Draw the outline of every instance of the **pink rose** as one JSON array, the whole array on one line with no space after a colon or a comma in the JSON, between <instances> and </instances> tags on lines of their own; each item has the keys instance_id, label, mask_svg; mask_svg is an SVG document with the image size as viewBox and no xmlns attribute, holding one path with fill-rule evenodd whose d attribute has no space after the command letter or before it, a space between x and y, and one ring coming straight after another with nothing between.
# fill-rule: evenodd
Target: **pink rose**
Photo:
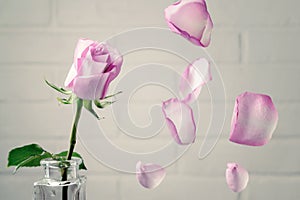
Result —
<instances>
[{"instance_id":1,"label":"pink rose","mask_svg":"<svg viewBox=\"0 0 300 200\"><path fill-rule=\"evenodd\" d=\"M120 71L123 60L122 57L118 51L107 44L103 43L99 43L88 39L79 39L75 51L74 57L74 61L69 72L65 81L65 86L73 91L79 98L84 99L92 100L99 99L103 99L106 95L110 82L116 78Z\"/></svg>"},{"instance_id":2,"label":"pink rose","mask_svg":"<svg viewBox=\"0 0 300 200\"><path fill-rule=\"evenodd\" d=\"M209 45L211 37L211 33L213 26L213 24L205 2L205 0L181 0L171 5L165 9L165 18L167 22L170 29L174 32L181 35L187 39L194 44L199 46L206 47Z\"/></svg>"}]
</instances>

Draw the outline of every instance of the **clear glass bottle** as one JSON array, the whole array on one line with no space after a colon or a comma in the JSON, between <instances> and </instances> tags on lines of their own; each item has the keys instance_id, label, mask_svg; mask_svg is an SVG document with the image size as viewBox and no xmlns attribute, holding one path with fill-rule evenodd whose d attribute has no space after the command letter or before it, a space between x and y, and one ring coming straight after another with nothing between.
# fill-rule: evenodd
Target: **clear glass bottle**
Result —
<instances>
[{"instance_id":1,"label":"clear glass bottle","mask_svg":"<svg viewBox=\"0 0 300 200\"><path fill-rule=\"evenodd\" d=\"M79 176L79 166L81 163L81 159L77 158L72 158L72 160L64 161L59 161L51 159L45 159L41 161L41 165L44 169L45 174L44 178L34 183L34 190L33 199L36 200L86 200L86 176ZM64 181L62 177L65 170L67 176Z\"/></svg>"}]
</instances>

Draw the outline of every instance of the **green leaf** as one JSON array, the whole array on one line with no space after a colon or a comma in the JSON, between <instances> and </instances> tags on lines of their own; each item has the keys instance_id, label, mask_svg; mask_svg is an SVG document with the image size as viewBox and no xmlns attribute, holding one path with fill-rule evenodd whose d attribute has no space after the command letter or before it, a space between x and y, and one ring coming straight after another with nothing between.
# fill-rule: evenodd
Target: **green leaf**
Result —
<instances>
[{"instance_id":1,"label":"green leaf","mask_svg":"<svg viewBox=\"0 0 300 200\"><path fill-rule=\"evenodd\" d=\"M79 158L83 161L82 162L79 166L79 169L87 170L87 169L84 163L83 159L79 153L75 152L73 152L72 156L75 157ZM63 151L63 152L54 155L54 159L58 159L57 160L61 158L63 155L64 157L67 156L68 151L67 153L67 151Z\"/></svg>"},{"instance_id":2,"label":"green leaf","mask_svg":"<svg viewBox=\"0 0 300 200\"><path fill-rule=\"evenodd\" d=\"M61 87L59 87L49 82L45 79L46 84L57 91L63 94L67 95L71 95L72 93L72 92L65 89Z\"/></svg>"},{"instance_id":3,"label":"green leaf","mask_svg":"<svg viewBox=\"0 0 300 200\"><path fill-rule=\"evenodd\" d=\"M9 167L12 166L16 166L14 173L21 167L35 167L40 166L40 161L43 159L47 158L52 157L52 154L48 152L36 144L31 144L16 148L10 151L8 157L8 162L7 166Z\"/></svg>"},{"instance_id":4,"label":"green leaf","mask_svg":"<svg viewBox=\"0 0 300 200\"><path fill-rule=\"evenodd\" d=\"M99 120L100 119L96 112L94 110L92 106L92 101L90 100L84 100L83 103L84 107Z\"/></svg>"}]
</instances>

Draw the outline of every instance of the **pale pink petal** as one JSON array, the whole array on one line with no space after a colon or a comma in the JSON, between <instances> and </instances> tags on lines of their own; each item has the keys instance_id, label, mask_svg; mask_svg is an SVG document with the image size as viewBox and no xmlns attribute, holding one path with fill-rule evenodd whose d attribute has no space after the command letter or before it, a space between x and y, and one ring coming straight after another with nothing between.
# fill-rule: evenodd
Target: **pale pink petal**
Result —
<instances>
[{"instance_id":1,"label":"pale pink petal","mask_svg":"<svg viewBox=\"0 0 300 200\"><path fill-rule=\"evenodd\" d=\"M108 51L110 55L110 59L113 63L113 61L117 63L114 63L116 64L118 63L119 65L121 61L122 64L122 60L123 60L121 55L119 51L115 48L106 43L102 43L99 45L102 45L105 50L106 48L107 53Z\"/></svg>"},{"instance_id":2,"label":"pale pink petal","mask_svg":"<svg viewBox=\"0 0 300 200\"><path fill-rule=\"evenodd\" d=\"M168 25L171 30L176 33L181 35L196 45L206 47L210 44L211 33L213 26L209 13L208 13L206 4L204 0L182 0L171 5L165 9L165 17Z\"/></svg>"},{"instance_id":3,"label":"pale pink petal","mask_svg":"<svg viewBox=\"0 0 300 200\"><path fill-rule=\"evenodd\" d=\"M86 56L83 61L79 70L78 71L78 75L81 76L86 76L99 74L103 73L103 72L107 66L107 62L95 62L92 57L90 50L89 52L87 52Z\"/></svg>"},{"instance_id":4,"label":"pale pink petal","mask_svg":"<svg viewBox=\"0 0 300 200\"><path fill-rule=\"evenodd\" d=\"M64 82L65 87L70 88L74 87L73 86L73 81L76 76L77 76L77 72L73 63L72 65L67 76L65 80L65 84Z\"/></svg>"},{"instance_id":5,"label":"pale pink petal","mask_svg":"<svg viewBox=\"0 0 300 200\"><path fill-rule=\"evenodd\" d=\"M141 164L143 163L139 161L136 165L136 176L139 183L144 187L150 189L152 189L158 186L163 180L166 174L165 170L159 165L150 163L146 164Z\"/></svg>"},{"instance_id":6,"label":"pale pink petal","mask_svg":"<svg viewBox=\"0 0 300 200\"><path fill-rule=\"evenodd\" d=\"M103 44L110 53L110 60L113 62L109 65L108 65L104 71L105 72L103 73L112 72L112 74L111 78L114 79L117 77L120 72L122 64L123 64L123 58L119 51L111 46L105 43L103 43ZM112 71L113 69L113 73Z\"/></svg>"},{"instance_id":7,"label":"pale pink petal","mask_svg":"<svg viewBox=\"0 0 300 200\"><path fill-rule=\"evenodd\" d=\"M98 62L107 63L109 59L110 55L109 57L109 54L104 54L100 55L96 55L92 57L93 61Z\"/></svg>"},{"instance_id":8,"label":"pale pink petal","mask_svg":"<svg viewBox=\"0 0 300 200\"><path fill-rule=\"evenodd\" d=\"M103 86L102 92L100 94L99 98L102 99L106 96L108 89L109 85L117 76L119 74L121 65L117 66L115 66L109 65L111 66L107 66L111 68L110 69L105 71L104 71L103 75L108 77L107 78L107 79Z\"/></svg>"},{"instance_id":9,"label":"pale pink petal","mask_svg":"<svg viewBox=\"0 0 300 200\"><path fill-rule=\"evenodd\" d=\"M212 78L210 66L209 62L204 58L200 58L196 60L186 68L182 75L180 82L180 91L184 98L183 100L184 102L189 104L195 101L198 97L201 91L202 86L208 83Z\"/></svg>"},{"instance_id":10,"label":"pale pink petal","mask_svg":"<svg viewBox=\"0 0 300 200\"><path fill-rule=\"evenodd\" d=\"M105 74L94 75L88 76L84 76L76 77L74 80L73 88L73 92L80 98L84 99L93 100L101 98L103 98L103 94L105 94L107 89L108 84L107 83L109 80L109 72Z\"/></svg>"},{"instance_id":11,"label":"pale pink petal","mask_svg":"<svg viewBox=\"0 0 300 200\"><path fill-rule=\"evenodd\" d=\"M229 163L227 164L226 175L226 181L229 188L234 192L240 192L245 189L248 183L249 179L249 175L246 169L236 163Z\"/></svg>"},{"instance_id":12,"label":"pale pink petal","mask_svg":"<svg viewBox=\"0 0 300 200\"><path fill-rule=\"evenodd\" d=\"M196 126L194 120L193 112L191 108L185 103L177 99L170 99L162 103L162 110L166 120L167 125L170 131L172 136L177 143L181 145L187 145L192 143L195 141L196 133Z\"/></svg>"},{"instance_id":13,"label":"pale pink petal","mask_svg":"<svg viewBox=\"0 0 300 200\"><path fill-rule=\"evenodd\" d=\"M75 67L77 71L80 69L81 63L81 58L84 58L86 54L88 51L88 47L94 44L95 44L95 42L91 40L83 38L82 38L78 40L75 50L74 57L74 61Z\"/></svg>"},{"instance_id":14,"label":"pale pink petal","mask_svg":"<svg viewBox=\"0 0 300 200\"><path fill-rule=\"evenodd\" d=\"M269 142L271 138L273 133L276 128L278 120L278 113L272 101L271 97L267 96L268 95L246 92L238 96L236 99L231 125L230 141L241 144L252 146L260 146L264 145Z\"/></svg>"},{"instance_id":15,"label":"pale pink petal","mask_svg":"<svg viewBox=\"0 0 300 200\"><path fill-rule=\"evenodd\" d=\"M210 43L211 39L211 35L213 27L213 23L211 18L212 17L208 16L207 23L202 35L200 42L200 44L201 44L205 47L207 47Z\"/></svg>"}]
</instances>

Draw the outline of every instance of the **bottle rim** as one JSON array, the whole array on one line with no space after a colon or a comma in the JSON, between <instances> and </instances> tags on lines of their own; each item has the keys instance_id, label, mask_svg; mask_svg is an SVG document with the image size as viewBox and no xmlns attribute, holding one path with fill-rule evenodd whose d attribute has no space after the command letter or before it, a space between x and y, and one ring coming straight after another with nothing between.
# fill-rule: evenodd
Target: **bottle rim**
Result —
<instances>
[{"instance_id":1,"label":"bottle rim","mask_svg":"<svg viewBox=\"0 0 300 200\"><path fill-rule=\"evenodd\" d=\"M82 159L81 158L73 157L72 156L71 160L55 160L51 158L46 158L41 160L40 162L41 166L48 166L60 168L66 167L66 165L69 167L70 166L78 166L82 163ZM67 164L65 165L61 165L63 164Z\"/></svg>"}]
</instances>

